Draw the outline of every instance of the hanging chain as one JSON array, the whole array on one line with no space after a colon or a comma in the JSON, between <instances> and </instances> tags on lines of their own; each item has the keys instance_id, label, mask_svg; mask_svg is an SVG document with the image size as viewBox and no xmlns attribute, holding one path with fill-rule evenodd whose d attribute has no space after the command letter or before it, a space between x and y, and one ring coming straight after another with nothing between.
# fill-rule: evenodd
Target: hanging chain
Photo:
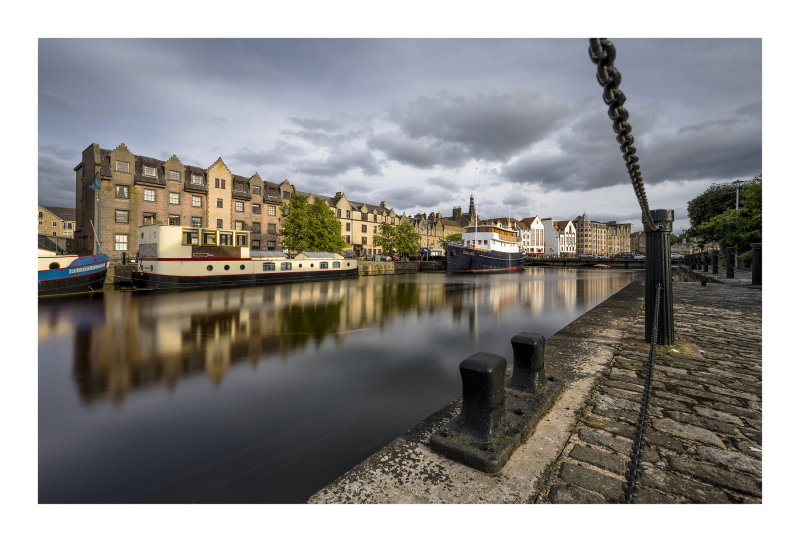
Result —
<instances>
[{"instance_id":1,"label":"hanging chain","mask_svg":"<svg viewBox=\"0 0 800 542\"><path fill-rule=\"evenodd\" d=\"M644 388L642 395L642 402L630 455L631 461L627 463L628 470L625 475L627 481L622 484L623 493L619 496L619 502L625 504L633 503L633 498L639 494L636 485L641 479L643 472L642 464L645 445L645 437L648 420L648 415L656 346L658 334L658 319L662 284L656 284L653 322L652 322L650 350Z\"/></svg>"},{"instance_id":2,"label":"hanging chain","mask_svg":"<svg viewBox=\"0 0 800 542\"><path fill-rule=\"evenodd\" d=\"M628 112L623 106L626 100L624 93L618 88L621 78L621 74L613 65L616 55L616 49L610 40L603 38L590 38L589 54L591 59L597 66L597 79L599 84L604 87L603 97L605 104L609 106L608 114L613 123L613 130L617 135L616 139L620 146L636 196L643 214L643 220L653 230L658 230L652 219L639 166L630 125L628 121Z\"/></svg>"}]
</instances>

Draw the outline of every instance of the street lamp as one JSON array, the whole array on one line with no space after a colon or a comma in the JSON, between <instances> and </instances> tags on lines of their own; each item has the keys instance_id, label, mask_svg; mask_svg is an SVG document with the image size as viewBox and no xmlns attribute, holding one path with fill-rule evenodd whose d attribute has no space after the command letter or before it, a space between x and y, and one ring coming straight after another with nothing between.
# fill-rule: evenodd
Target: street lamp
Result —
<instances>
[{"instance_id":1,"label":"street lamp","mask_svg":"<svg viewBox=\"0 0 800 542\"><path fill-rule=\"evenodd\" d=\"M736 186L736 194L735 207L738 216L739 205L740 187L745 181L738 180L731 183ZM738 249L734 246L734 269L738 268Z\"/></svg>"}]
</instances>

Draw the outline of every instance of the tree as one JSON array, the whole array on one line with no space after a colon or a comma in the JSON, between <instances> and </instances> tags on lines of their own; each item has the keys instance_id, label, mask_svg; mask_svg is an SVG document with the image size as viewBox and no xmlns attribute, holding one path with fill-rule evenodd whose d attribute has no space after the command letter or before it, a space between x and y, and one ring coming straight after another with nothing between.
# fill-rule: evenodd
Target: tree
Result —
<instances>
[{"instance_id":1,"label":"tree","mask_svg":"<svg viewBox=\"0 0 800 542\"><path fill-rule=\"evenodd\" d=\"M448 235L444 238L440 240L440 244L441 248L446 248L448 243L462 244L462 234L458 233Z\"/></svg>"},{"instance_id":2,"label":"tree","mask_svg":"<svg viewBox=\"0 0 800 542\"><path fill-rule=\"evenodd\" d=\"M279 233L283 238L282 245L284 249L294 252L311 251L340 252L346 244L341 234L341 225L333 212L322 199L316 198L313 204L309 204L306 198L293 193L288 204L282 208L282 228Z\"/></svg>"},{"instance_id":3,"label":"tree","mask_svg":"<svg viewBox=\"0 0 800 542\"><path fill-rule=\"evenodd\" d=\"M404 222L398 226L396 226L384 223L380 225L380 233L374 236L374 243L382 248L383 252L389 252L409 256L417 253L420 247L421 236L415 230L410 222Z\"/></svg>"}]
</instances>

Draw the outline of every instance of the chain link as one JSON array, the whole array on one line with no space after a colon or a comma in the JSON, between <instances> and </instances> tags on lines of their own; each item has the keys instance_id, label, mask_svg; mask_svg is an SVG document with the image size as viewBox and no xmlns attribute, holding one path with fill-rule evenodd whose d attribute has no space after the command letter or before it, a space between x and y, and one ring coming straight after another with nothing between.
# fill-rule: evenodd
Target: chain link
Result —
<instances>
[{"instance_id":1,"label":"chain link","mask_svg":"<svg viewBox=\"0 0 800 542\"><path fill-rule=\"evenodd\" d=\"M597 82L604 87L603 97L604 101L609 107L608 114L613 124L613 130L617 135L616 139L620 146L636 196L642 211L643 220L653 230L658 230L651 217L642 177L639 166L630 125L628 121L628 112L623 106L626 100L624 93L618 88L621 81L621 74L613 65L616 55L616 49L610 40L603 38L590 38L589 54L591 59L597 66Z\"/></svg>"},{"instance_id":2,"label":"chain link","mask_svg":"<svg viewBox=\"0 0 800 542\"><path fill-rule=\"evenodd\" d=\"M641 479L643 472L642 464L645 445L645 437L648 420L648 415L656 346L658 334L658 320L660 304L660 296L662 285L658 282L655 293L654 314L651 333L651 340L647 371L640 410L630 455L631 461L627 463L628 470L625 475L627 481L622 484L623 493L619 496L619 502L625 504L633 503L633 499L639 494L636 485Z\"/></svg>"}]
</instances>

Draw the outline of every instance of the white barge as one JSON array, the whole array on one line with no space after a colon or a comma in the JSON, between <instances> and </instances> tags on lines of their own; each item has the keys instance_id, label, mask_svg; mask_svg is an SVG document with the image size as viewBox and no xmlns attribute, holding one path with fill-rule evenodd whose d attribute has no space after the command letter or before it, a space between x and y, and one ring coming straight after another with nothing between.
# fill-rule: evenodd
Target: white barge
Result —
<instances>
[{"instance_id":1,"label":"white barge","mask_svg":"<svg viewBox=\"0 0 800 542\"><path fill-rule=\"evenodd\" d=\"M285 282L353 278L358 276L357 261L338 254L323 252L303 252L292 258L282 252L251 251L249 245L249 232L244 231L161 225L147 225L140 227L138 266L132 273L133 286L138 289L162 289L235 286Z\"/></svg>"}]
</instances>

